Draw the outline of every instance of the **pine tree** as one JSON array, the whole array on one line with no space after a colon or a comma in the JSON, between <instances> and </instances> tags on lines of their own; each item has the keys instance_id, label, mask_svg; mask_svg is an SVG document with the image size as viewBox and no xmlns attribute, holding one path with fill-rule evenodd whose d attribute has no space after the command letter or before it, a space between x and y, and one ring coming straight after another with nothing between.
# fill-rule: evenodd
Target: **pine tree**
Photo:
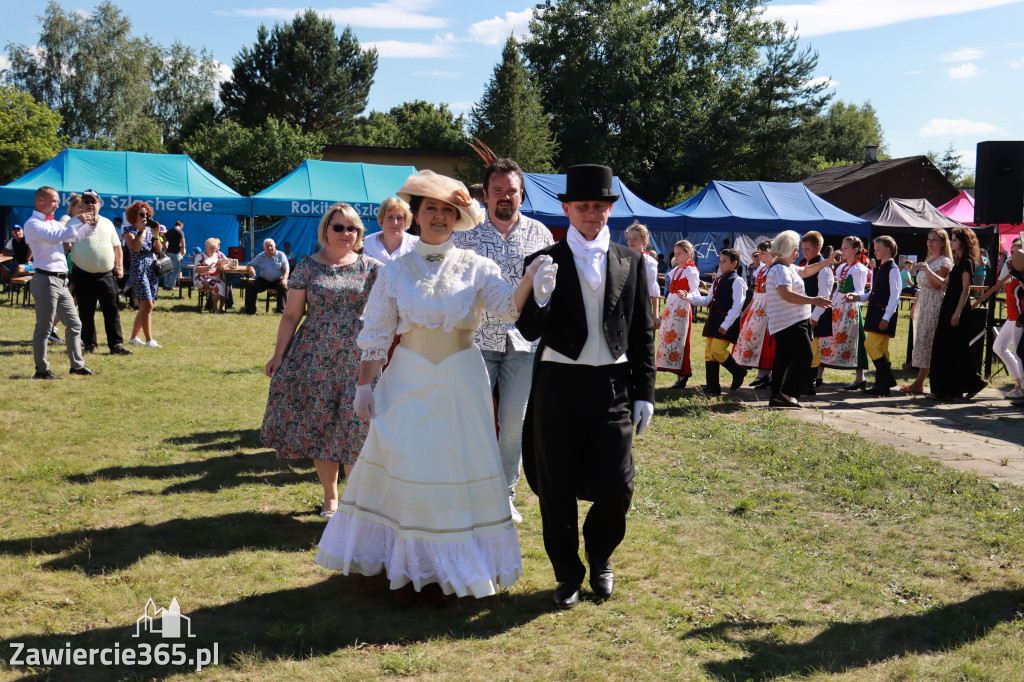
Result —
<instances>
[{"instance_id":1,"label":"pine tree","mask_svg":"<svg viewBox=\"0 0 1024 682\"><path fill-rule=\"evenodd\" d=\"M480 101L470 112L470 133L481 140L499 156L514 159L525 172L554 173L554 161L558 146L551 129L551 117L544 112L539 92L526 69L515 38L510 37L504 46L501 62L497 65Z\"/></svg>"}]
</instances>

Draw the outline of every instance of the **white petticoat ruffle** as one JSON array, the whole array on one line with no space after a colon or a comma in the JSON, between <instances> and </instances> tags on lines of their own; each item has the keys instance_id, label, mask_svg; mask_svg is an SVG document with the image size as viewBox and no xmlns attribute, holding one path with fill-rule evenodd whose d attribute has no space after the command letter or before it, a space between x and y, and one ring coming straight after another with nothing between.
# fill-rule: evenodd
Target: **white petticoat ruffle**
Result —
<instances>
[{"instance_id":1,"label":"white petticoat ruffle","mask_svg":"<svg viewBox=\"0 0 1024 682\"><path fill-rule=\"evenodd\" d=\"M315 562L328 569L371 576L384 572L390 580L390 589L396 590L411 582L418 592L427 584L438 583L445 594L455 594L460 597L472 595L477 598L487 597L515 583L522 574L517 532L512 529L462 540L431 541L418 537L403 537L394 529L354 515L341 510L330 520L331 532L325 532Z\"/></svg>"}]
</instances>

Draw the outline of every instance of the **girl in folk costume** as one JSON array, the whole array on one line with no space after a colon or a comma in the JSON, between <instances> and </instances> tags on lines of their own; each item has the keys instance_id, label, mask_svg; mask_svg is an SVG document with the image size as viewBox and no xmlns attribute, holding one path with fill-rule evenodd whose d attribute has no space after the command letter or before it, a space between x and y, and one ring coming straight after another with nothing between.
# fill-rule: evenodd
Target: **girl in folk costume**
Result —
<instances>
[{"instance_id":1,"label":"girl in folk costume","mask_svg":"<svg viewBox=\"0 0 1024 682\"><path fill-rule=\"evenodd\" d=\"M821 339L820 353L823 364L833 368L856 370L855 382L843 387L843 390L864 390L866 386L864 372L867 368L867 357L864 347L865 337L859 299L866 289L869 273L863 259L864 249L862 241L856 236L845 237L840 251L843 261L836 271L837 288L833 296L832 321L832 335ZM857 301L847 300L847 294L857 294Z\"/></svg>"},{"instance_id":2,"label":"girl in folk costume","mask_svg":"<svg viewBox=\"0 0 1024 682\"><path fill-rule=\"evenodd\" d=\"M692 321L692 308L687 295L691 292L697 292L699 285L699 272L692 260L694 251L693 246L686 240L679 240L674 247L674 268L667 273L668 295L665 308L661 316L656 357L656 366L658 371L672 372L680 378L669 388L676 389L685 388L688 379L692 373L690 363L690 340Z\"/></svg>"},{"instance_id":3,"label":"girl in folk costume","mask_svg":"<svg viewBox=\"0 0 1024 682\"><path fill-rule=\"evenodd\" d=\"M816 395L815 387L820 385L823 374L820 351L822 339L832 335L832 317L830 309L814 306L812 310L811 322L813 359L811 365L812 372L807 375L807 385L804 391L806 395ZM832 267L824 267L814 275L803 278L806 295L831 298L835 282L835 275ZM800 238L804 256L799 262L800 267L825 261L826 257L821 253L824 242L822 235L816 231L810 231ZM833 255L829 251L829 259Z\"/></svg>"},{"instance_id":4,"label":"girl in folk costume","mask_svg":"<svg viewBox=\"0 0 1024 682\"><path fill-rule=\"evenodd\" d=\"M1005 291L1005 296L1007 316L1006 321L1000 330L993 347L994 351L1004 363L1009 373L1015 379L1015 385L1006 397L1011 398L1024 398L1024 389L1021 384L1024 379L1024 367L1018 353L1009 349L1013 347L1018 352L1024 328L1024 318L1021 313L1024 306L1024 289L1016 279L1009 278ZM999 280L1008 278L1012 264L1008 259L999 274ZM1010 251L1018 251L1021 247L1021 239L1013 242Z\"/></svg>"},{"instance_id":5,"label":"girl in folk costume","mask_svg":"<svg viewBox=\"0 0 1024 682\"><path fill-rule=\"evenodd\" d=\"M715 281L709 293L702 297L699 292L692 292L687 296L692 304L709 306L708 316L703 332L706 339L706 385L704 390L707 395L720 395L719 366L724 366L732 375L730 390L736 390L741 386L747 371L737 363L730 353L728 344L737 342L740 329L740 314L745 299L746 281L735 272L740 262L739 254L735 249L727 248L720 252L720 275Z\"/></svg>"},{"instance_id":6,"label":"girl in folk costume","mask_svg":"<svg viewBox=\"0 0 1024 682\"><path fill-rule=\"evenodd\" d=\"M898 384L892 372L888 341L895 336L899 299L902 287L899 268L895 261L897 246L895 240L888 236L880 236L873 240L875 258L879 264L872 275L871 292L858 295L854 293L847 294L847 301L859 301L868 303L864 321L865 339L864 345L868 356L876 367L875 384L866 392L881 396L887 396L890 389Z\"/></svg>"},{"instance_id":7,"label":"girl in folk costume","mask_svg":"<svg viewBox=\"0 0 1024 682\"><path fill-rule=\"evenodd\" d=\"M760 264L754 274L754 294L742 316L739 337L731 355L743 367L758 368L758 378L750 385L755 388L764 388L770 384L770 371L774 360L775 348L773 337L767 332L768 320L766 309L766 277L772 261L769 251L771 247L771 240L765 240L758 245L759 260Z\"/></svg>"}]
</instances>

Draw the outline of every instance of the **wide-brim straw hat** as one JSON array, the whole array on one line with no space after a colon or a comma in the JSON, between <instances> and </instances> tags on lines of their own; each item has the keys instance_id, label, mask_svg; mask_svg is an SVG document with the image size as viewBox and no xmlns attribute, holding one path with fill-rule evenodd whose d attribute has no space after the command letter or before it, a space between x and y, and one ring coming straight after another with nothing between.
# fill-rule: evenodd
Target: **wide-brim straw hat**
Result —
<instances>
[{"instance_id":1,"label":"wide-brim straw hat","mask_svg":"<svg viewBox=\"0 0 1024 682\"><path fill-rule=\"evenodd\" d=\"M409 177L396 194L408 203L412 196L431 198L451 204L458 210L459 216L454 227L455 231L468 231L484 220L484 210L470 195L466 187L462 182L429 170L423 170Z\"/></svg>"}]
</instances>

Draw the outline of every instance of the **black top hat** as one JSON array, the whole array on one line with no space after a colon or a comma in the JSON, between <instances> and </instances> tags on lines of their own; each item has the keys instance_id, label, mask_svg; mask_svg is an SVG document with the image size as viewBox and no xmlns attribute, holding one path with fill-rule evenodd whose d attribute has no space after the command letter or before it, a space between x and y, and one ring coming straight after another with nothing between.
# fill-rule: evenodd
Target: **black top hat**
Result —
<instances>
[{"instance_id":1,"label":"black top hat","mask_svg":"<svg viewBox=\"0 0 1024 682\"><path fill-rule=\"evenodd\" d=\"M610 167L597 164L583 164L570 167L567 171L566 178L566 193L556 195L561 202L577 201L598 200L613 202L618 200L620 195L612 192L613 173Z\"/></svg>"}]
</instances>

